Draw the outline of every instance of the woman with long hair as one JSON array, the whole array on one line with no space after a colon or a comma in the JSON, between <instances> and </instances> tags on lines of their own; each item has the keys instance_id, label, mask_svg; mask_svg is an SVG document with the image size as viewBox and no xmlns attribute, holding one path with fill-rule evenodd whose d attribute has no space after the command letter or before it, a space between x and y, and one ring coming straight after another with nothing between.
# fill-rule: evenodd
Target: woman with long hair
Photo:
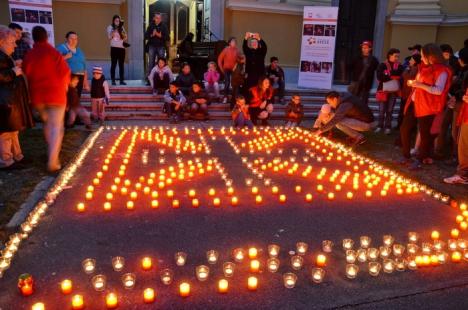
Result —
<instances>
[{"instance_id":1,"label":"woman with long hair","mask_svg":"<svg viewBox=\"0 0 468 310\"><path fill-rule=\"evenodd\" d=\"M126 43L127 35L123 26L123 21L119 15L114 15L112 19L112 24L107 27L107 32L110 43L111 51L110 49L111 59L111 73L112 85L116 85L115 78L115 73L117 62L119 66L119 75L120 85L127 85L124 81L124 73L125 49L125 45L129 44Z\"/></svg>"},{"instance_id":2,"label":"woman with long hair","mask_svg":"<svg viewBox=\"0 0 468 310\"><path fill-rule=\"evenodd\" d=\"M433 142L435 136L431 132L436 115L440 114L444 109L447 99L452 74L450 69L444 63L444 59L440 47L435 44L430 43L425 45L422 49L421 54L422 62L415 80L408 80L407 85L413 88L405 108L403 120L400 130L403 157L402 164L408 164L410 169L416 169L420 168L422 164L429 164L433 161L430 157L430 152ZM420 143L417 153L417 157L415 161L410 161L410 156L411 133L417 123L420 136Z\"/></svg>"},{"instance_id":3,"label":"woman with long hair","mask_svg":"<svg viewBox=\"0 0 468 310\"><path fill-rule=\"evenodd\" d=\"M272 101L274 92L270 82L269 78L264 76L258 80L258 84L250 89L249 114L250 112L251 119L254 125L257 125L257 121L259 118L262 122L262 125L268 126L268 119L270 115L273 111L273 106Z\"/></svg>"}]
</instances>

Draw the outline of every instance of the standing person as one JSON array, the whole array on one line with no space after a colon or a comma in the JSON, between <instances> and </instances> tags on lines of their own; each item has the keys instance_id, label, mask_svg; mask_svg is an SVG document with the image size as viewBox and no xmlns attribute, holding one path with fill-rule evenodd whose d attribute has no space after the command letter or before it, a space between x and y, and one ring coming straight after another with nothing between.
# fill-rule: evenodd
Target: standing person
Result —
<instances>
[{"instance_id":1,"label":"standing person","mask_svg":"<svg viewBox=\"0 0 468 310\"><path fill-rule=\"evenodd\" d=\"M458 60L458 58L454 55L453 48L448 44L441 44L440 47L442 51L442 53L447 65L452 69L453 76L457 76L459 69L460 71L460 66Z\"/></svg>"},{"instance_id":2,"label":"standing person","mask_svg":"<svg viewBox=\"0 0 468 310\"><path fill-rule=\"evenodd\" d=\"M237 47L237 41L235 37L231 37L228 41L228 46L224 48L222 52L218 55L218 66L221 72L224 76L224 94L223 103L227 103L231 82L231 78L233 70L237 62L237 58L239 54L239 51Z\"/></svg>"},{"instance_id":3,"label":"standing person","mask_svg":"<svg viewBox=\"0 0 468 310\"><path fill-rule=\"evenodd\" d=\"M403 158L400 163L406 165L412 170L419 169L423 163L429 164L433 161L430 158L430 152L434 137L431 133L431 128L436 115L442 112L446 103L451 79L451 70L444 63L441 49L436 45L431 43L425 45L422 49L421 55L423 63L417 75L415 80L408 81L408 86L414 88L405 108L403 120L400 130ZM411 163L410 157L411 133L417 123L420 136L420 144L418 148L417 159Z\"/></svg>"},{"instance_id":4,"label":"standing person","mask_svg":"<svg viewBox=\"0 0 468 310\"><path fill-rule=\"evenodd\" d=\"M15 61L19 61L19 65L21 62L24 58L25 55L31 48L30 44L28 43L26 39L23 35L23 29L19 24L15 23L10 23L8 27L14 31L16 36L16 47L14 53L13 52L12 57Z\"/></svg>"},{"instance_id":5,"label":"standing person","mask_svg":"<svg viewBox=\"0 0 468 310\"><path fill-rule=\"evenodd\" d=\"M85 56L81 49L78 46L78 37L77 33L73 31L69 31L66 35L66 42L58 46L57 49L63 56L67 63L73 75L77 75L79 78L79 82L77 86L78 94L81 99L82 89L89 90L88 77L86 67L86 61Z\"/></svg>"},{"instance_id":6,"label":"standing person","mask_svg":"<svg viewBox=\"0 0 468 310\"><path fill-rule=\"evenodd\" d=\"M177 82L174 81L170 83L169 88L165 91L164 98L164 102L165 110L167 113L171 123L176 124L182 120L184 111L186 104L186 99L181 91L179 90Z\"/></svg>"},{"instance_id":7,"label":"standing person","mask_svg":"<svg viewBox=\"0 0 468 310\"><path fill-rule=\"evenodd\" d=\"M93 67L93 77L91 83L91 96L92 116L95 121L99 121L100 125L103 125L105 118L105 105L108 105L110 100L110 94L108 82L105 80L105 76L103 75L103 71L101 67Z\"/></svg>"},{"instance_id":8,"label":"standing person","mask_svg":"<svg viewBox=\"0 0 468 310\"><path fill-rule=\"evenodd\" d=\"M265 71L265 57L267 53L267 46L264 40L261 39L260 34L256 33L246 32L243 43L243 51L246 57L246 71L247 75L246 84L247 89L249 89L257 84L260 78L264 75Z\"/></svg>"},{"instance_id":9,"label":"standing person","mask_svg":"<svg viewBox=\"0 0 468 310\"><path fill-rule=\"evenodd\" d=\"M419 44L415 44L415 45L408 47L408 51L410 51L410 56L407 56L404 61L403 65L405 68L409 66L409 64L411 57L415 55L419 55L421 54L421 50L422 46Z\"/></svg>"},{"instance_id":10,"label":"standing person","mask_svg":"<svg viewBox=\"0 0 468 310\"><path fill-rule=\"evenodd\" d=\"M387 60L379 65L377 69L377 79L379 83L377 90L378 94L382 94L384 98L377 98L379 101L379 121L378 126L375 131L377 133L385 130L385 134L390 134L391 132L394 106L400 90L400 81L403 71L403 67L399 62L400 50L391 47L387 54Z\"/></svg>"},{"instance_id":11,"label":"standing person","mask_svg":"<svg viewBox=\"0 0 468 310\"><path fill-rule=\"evenodd\" d=\"M29 51L24 60L23 69L28 81L31 100L31 103L39 113L43 123L45 139L48 145L48 158L47 169L52 172L62 169L59 158L64 131L64 118L67 100L66 92L70 79L70 69L61 54L52 46L47 42L48 36L46 29L41 26L35 26L32 31L33 39L35 43L31 51Z\"/></svg>"},{"instance_id":12,"label":"standing person","mask_svg":"<svg viewBox=\"0 0 468 310\"><path fill-rule=\"evenodd\" d=\"M456 174L450 177L444 179L444 182L450 184L468 184L468 88L465 87L466 92L462 99L463 101L458 118L457 122L460 127L460 131L458 141L458 164Z\"/></svg>"},{"instance_id":13,"label":"standing person","mask_svg":"<svg viewBox=\"0 0 468 310\"><path fill-rule=\"evenodd\" d=\"M112 24L107 27L107 32L108 38L110 42L111 66L111 75L112 85L116 85L115 78L115 70L118 62L119 70L119 75L120 85L127 85L124 81L124 70L125 52L125 47L128 43L124 42L127 40L127 35L123 26L123 22L119 15L114 15L112 19Z\"/></svg>"},{"instance_id":14,"label":"standing person","mask_svg":"<svg viewBox=\"0 0 468 310\"><path fill-rule=\"evenodd\" d=\"M286 118L286 127L289 128L298 126L301 122L303 118L304 114L304 110L303 106L301 102L301 98L298 94L294 94L291 98L291 100L288 104L286 108L285 116Z\"/></svg>"},{"instance_id":15,"label":"standing person","mask_svg":"<svg viewBox=\"0 0 468 310\"><path fill-rule=\"evenodd\" d=\"M76 117L79 117L81 121L85 124L85 128L89 130L92 129L90 117L90 114L81 104L77 89L76 88L78 84L79 80L78 76L72 75L68 86L67 97L67 105L68 117L66 123L67 128L73 128L75 123Z\"/></svg>"},{"instance_id":16,"label":"standing person","mask_svg":"<svg viewBox=\"0 0 468 310\"><path fill-rule=\"evenodd\" d=\"M169 87L169 85L174 79L173 73L167 64L165 59L166 58L162 57L157 60L157 64L152 69L149 74L148 79L153 90L153 95L160 93L164 93Z\"/></svg>"},{"instance_id":17,"label":"standing person","mask_svg":"<svg viewBox=\"0 0 468 310\"><path fill-rule=\"evenodd\" d=\"M233 69L231 81L232 89L232 94L230 106L231 111L234 108L236 101L237 96L242 95L244 95L244 86L246 78L245 63L246 59L244 54L239 54L237 58L237 62L234 67Z\"/></svg>"},{"instance_id":18,"label":"standing person","mask_svg":"<svg viewBox=\"0 0 468 310\"><path fill-rule=\"evenodd\" d=\"M372 50L372 41L363 41L360 46L361 46L361 55L356 58L352 63L350 67L351 77L351 83L348 89L350 93L358 97L362 100L364 104L368 105L369 93L373 83L374 79L374 74L376 70L379 63L376 57L371 54Z\"/></svg>"},{"instance_id":19,"label":"standing person","mask_svg":"<svg viewBox=\"0 0 468 310\"><path fill-rule=\"evenodd\" d=\"M180 62L185 63L190 63L190 57L194 54L193 47L193 42L194 34L190 32L189 32L181 42L178 46L178 53Z\"/></svg>"},{"instance_id":20,"label":"standing person","mask_svg":"<svg viewBox=\"0 0 468 310\"><path fill-rule=\"evenodd\" d=\"M145 35L145 39L147 40L148 62L148 75L151 70L153 65L158 59L166 57L166 45L169 40L169 32L167 27L162 21L162 17L161 13L155 13L152 20L150 24L147 28ZM152 82L149 80L148 85Z\"/></svg>"},{"instance_id":21,"label":"standing person","mask_svg":"<svg viewBox=\"0 0 468 310\"><path fill-rule=\"evenodd\" d=\"M374 117L372 112L368 106L362 102L360 98L349 93L341 94L335 91L330 91L326 96L327 104L331 106L334 110L334 116L327 122L320 122L319 127L315 134L320 135L325 132L329 131L335 127L347 135L351 140L353 146L361 145L367 141L361 132L369 131L373 128Z\"/></svg>"},{"instance_id":22,"label":"standing person","mask_svg":"<svg viewBox=\"0 0 468 310\"><path fill-rule=\"evenodd\" d=\"M11 57L15 50L16 44L16 37L14 31L0 24L0 92L1 96L0 101L0 169L17 167L21 168L17 163L24 159L20 145L18 135L20 130L32 127L33 123L29 105L29 98L25 80L23 74L22 69L15 63Z\"/></svg>"},{"instance_id":23,"label":"standing person","mask_svg":"<svg viewBox=\"0 0 468 310\"><path fill-rule=\"evenodd\" d=\"M249 113L253 124L257 126L257 122L259 119L262 121L262 125L268 126L268 119L270 115L273 111L273 105L272 101L274 92L271 86L270 81L267 77L263 77L258 80L258 84L250 89Z\"/></svg>"},{"instance_id":24,"label":"standing person","mask_svg":"<svg viewBox=\"0 0 468 310\"><path fill-rule=\"evenodd\" d=\"M178 81L179 89L183 92L184 96L188 96L191 90L192 90L192 86L195 82L196 81L194 75L192 74L190 65L187 63L183 63L181 67L181 71L177 77L176 79L177 83Z\"/></svg>"},{"instance_id":25,"label":"standing person","mask_svg":"<svg viewBox=\"0 0 468 310\"><path fill-rule=\"evenodd\" d=\"M270 64L266 69L266 76L269 77L271 85L275 91L275 95L278 95L279 101L282 104L284 104L285 79L284 71L279 65L279 59L274 56L270 58Z\"/></svg>"},{"instance_id":26,"label":"standing person","mask_svg":"<svg viewBox=\"0 0 468 310\"><path fill-rule=\"evenodd\" d=\"M409 96L410 96L412 89L407 83L407 81L415 79L418 72L418 67L421 62L421 54L416 54L411 56L410 55L409 63L408 67L405 68L402 74L402 88L401 93L400 106L397 125L396 129L400 128L403 118L403 112Z\"/></svg>"}]
</instances>

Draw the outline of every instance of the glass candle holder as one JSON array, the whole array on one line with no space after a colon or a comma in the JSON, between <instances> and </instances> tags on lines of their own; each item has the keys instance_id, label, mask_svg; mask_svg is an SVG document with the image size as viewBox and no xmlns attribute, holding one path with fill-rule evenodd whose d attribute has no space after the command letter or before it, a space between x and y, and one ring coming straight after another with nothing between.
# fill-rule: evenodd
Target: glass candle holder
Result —
<instances>
[{"instance_id":1,"label":"glass candle holder","mask_svg":"<svg viewBox=\"0 0 468 310\"><path fill-rule=\"evenodd\" d=\"M303 264L303 257L298 255L296 255L291 257L291 265L294 270L300 270L302 268Z\"/></svg>"},{"instance_id":2,"label":"glass candle holder","mask_svg":"<svg viewBox=\"0 0 468 310\"><path fill-rule=\"evenodd\" d=\"M143 298L145 303L150 304L148 303L153 303L155 299L155 292L153 288L145 288L143 292Z\"/></svg>"},{"instance_id":3,"label":"glass candle holder","mask_svg":"<svg viewBox=\"0 0 468 310\"><path fill-rule=\"evenodd\" d=\"M253 272L258 272L260 269L260 261L256 259L250 261L250 271Z\"/></svg>"},{"instance_id":4,"label":"glass candle holder","mask_svg":"<svg viewBox=\"0 0 468 310\"><path fill-rule=\"evenodd\" d=\"M370 246L371 242L371 238L367 236L361 236L360 239L360 244L361 248L366 249Z\"/></svg>"},{"instance_id":5,"label":"glass candle holder","mask_svg":"<svg viewBox=\"0 0 468 310\"><path fill-rule=\"evenodd\" d=\"M331 253L333 248L333 242L329 240L325 240L323 241L322 242L322 248L323 252L327 253Z\"/></svg>"},{"instance_id":6,"label":"glass candle holder","mask_svg":"<svg viewBox=\"0 0 468 310\"><path fill-rule=\"evenodd\" d=\"M417 264L414 256L412 256L407 258L407 265L408 269L412 270L416 270L418 267L418 265Z\"/></svg>"},{"instance_id":7,"label":"glass candle holder","mask_svg":"<svg viewBox=\"0 0 468 310\"><path fill-rule=\"evenodd\" d=\"M100 274L99 275L95 275L91 280L93 287L96 291L101 291L105 290L106 286L106 278L104 275Z\"/></svg>"},{"instance_id":8,"label":"glass candle holder","mask_svg":"<svg viewBox=\"0 0 468 310\"><path fill-rule=\"evenodd\" d=\"M325 276L325 270L321 268L313 268L312 270L311 277L313 282L315 283L319 283L323 282L323 280Z\"/></svg>"},{"instance_id":9,"label":"glass candle holder","mask_svg":"<svg viewBox=\"0 0 468 310\"><path fill-rule=\"evenodd\" d=\"M190 284L186 282L184 282L179 285L179 293L181 297L186 297L190 296Z\"/></svg>"},{"instance_id":10,"label":"glass candle holder","mask_svg":"<svg viewBox=\"0 0 468 310\"><path fill-rule=\"evenodd\" d=\"M96 261L93 259L90 258L83 260L82 265L83 271L87 274L92 274L95 270L96 265Z\"/></svg>"},{"instance_id":11,"label":"glass candle holder","mask_svg":"<svg viewBox=\"0 0 468 310\"><path fill-rule=\"evenodd\" d=\"M376 248L369 248L367 251L367 256L369 261L376 261L379 257L379 250Z\"/></svg>"},{"instance_id":12,"label":"glass candle holder","mask_svg":"<svg viewBox=\"0 0 468 310\"><path fill-rule=\"evenodd\" d=\"M369 262L368 267L370 276L378 276L380 272L381 268L381 264L377 262Z\"/></svg>"},{"instance_id":13,"label":"glass candle holder","mask_svg":"<svg viewBox=\"0 0 468 310\"><path fill-rule=\"evenodd\" d=\"M346 253L346 262L349 264L353 264L356 260L356 252L353 250L347 250Z\"/></svg>"},{"instance_id":14,"label":"glass candle holder","mask_svg":"<svg viewBox=\"0 0 468 310\"><path fill-rule=\"evenodd\" d=\"M228 292L229 282L225 279L220 279L218 282L218 292L221 293L226 293Z\"/></svg>"},{"instance_id":15,"label":"glass candle holder","mask_svg":"<svg viewBox=\"0 0 468 310\"><path fill-rule=\"evenodd\" d=\"M318 254L316 258L316 266L321 267L325 267L327 263L327 257L323 254Z\"/></svg>"},{"instance_id":16,"label":"glass candle holder","mask_svg":"<svg viewBox=\"0 0 468 310\"><path fill-rule=\"evenodd\" d=\"M386 273L391 273L393 272L395 268L395 264L393 260L391 259L384 259L383 262L383 271Z\"/></svg>"},{"instance_id":17,"label":"glass candle holder","mask_svg":"<svg viewBox=\"0 0 468 310\"><path fill-rule=\"evenodd\" d=\"M131 273L127 273L122 276L122 282L125 289L133 289L135 285L136 279L136 278L135 274Z\"/></svg>"},{"instance_id":18,"label":"glass candle holder","mask_svg":"<svg viewBox=\"0 0 468 310\"><path fill-rule=\"evenodd\" d=\"M285 287L289 289L294 288L295 285L297 280L297 275L296 275L293 273L286 273L284 274L283 275L283 282Z\"/></svg>"},{"instance_id":19,"label":"glass candle holder","mask_svg":"<svg viewBox=\"0 0 468 310\"><path fill-rule=\"evenodd\" d=\"M344 250L350 250L352 249L354 245L354 241L351 239L343 239L342 244Z\"/></svg>"},{"instance_id":20,"label":"glass candle holder","mask_svg":"<svg viewBox=\"0 0 468 310\"><path fill-rule=\"evenodd\" d=\"M72 292L73 284L71 280L67 279L66 279L62 281L60 285L61 290L64 295L70 294Z\"/></svg>"},{"instance_id":21,"label":"glass candle holder","mask_svg":"<svg viewBox=\"0 0 468 310\"><path fill-rule=\"evenodd\" d=\"M442 251L445 247L445 242L444 242L440 240L434 240L433 247L436 251Z\"/></svg>"},{"instance_id":22,"label":"glass candle holder","mask_svg":"<svg viewBox=\"0 0 468 310\"><path fill-rule=\"evenodd\" d=\"M359 262L363 263L367 261L367 250L365 249L359 249L356 253L357 258Z\"/></svg>"},{"instance_id":23,"label":"glass candle holder","mask_svg":"<svg viewBox=\"0 0 468 310\"><path fill-rule=\"evenodd\" d=\"M172 283L174 275L173 274L172 270L168 269L165 269L160 272L160 276L161 282L165 285L169 285Z\"/></svg>"},{"instance_id":24,"label":"glass candle holder","mask_svg":"<svg viewBox=\"0 0 468 310\"><path fill-rule=\"evenodd\" d=\"M357 265L353 264L347 264L346 267L346 274L347 278L352 279L356 278L357 275L359 271L359 267Z\"/></svg>"},{"instance_id":25,"label":"glass candle holder","mask_svg":"<svg viewBox=\"0 0 468 310\"><path fill-rule=\"evenodd\" d=\"M233 259L237 262L242 262L244 260L245 256L245 251L241 248L237 248L233 250Z\"/></svg>"},{"instance_id":26,"label":"glass candle holder","mask_svg":"<svg viewBox=\"0 0 468 310\"><path fill-rule=\"evenodd\" d=\"M304 242L298 242L296 245L296 250L298 255L305 255L308 249L308 244Z\"/></svg>"},{"instance_id":27,"label":"glass candle holder","mask_svg":"<svg viewBox=\"0 0 468 310\"><path fill-rule=\"evenodd\" d=\"M411 243L407 244L407 252L412 255L414 255L418 252L419 248L419 246L415 244Z\"/></svg>"},{"instance_id":28,"label":"glass candle holder","mask_svg":"<svg viewBox=\"0 0 468 310\"><path fill-rule=\"evenodd\" d=\"M211 264L216 264L218 260L219 253L217 251L213 250L208 250L206 254L208 263Z\"/></svg>"},{"instance_id":29,"label":"glass candle holder","mask_svg":"<svg viewBox=\"0 0 468 310\"><path fill-rule=\"evenodd\" d=\"M232 277L234 273L235 268L235 264L231 262L227 262L223 264L223 272L225 277Z\"/></svg>"},{"instance_id":30,"label":"glass candle holder","mask_svg":"<svg viewBox=\"0 0 468 310\"><path fill-rule=\"evenodd\" d=\"M395 268L396 270L401 272L406 270L407 263L405 259L398 257L400 258L395 258L394 263Z\"/></svg>"},{"instance_id":31,"label":"glass candle holder","mask_svg":"<svg viewBox=\"0 0 468 310\"><path fill-rule=\"evenodd\" d=\"M184 252L177 252L175 255L175 261L177 266L184 266L186 262L187 256L188 255Z\"/></svg>"},{"instance_id":32,"label":"glass candle holder","mask_svg":"<svg viewBox=\"0 0 468 310\"><path fill-rule=\"evenodd\" d=\"M448 258L448 254L446 252L442 251L437 254L439 263L441 264L445 264L447 262Z\"/></svg>"},{"instance_id":33,"label":"glass candle holder","mask_svg":"<svg viewBox=\"0 0 468 310\"><path fill-rule=\"evenodd\" d=\"M248 279L247 283L248 287L249 290L253 291L257 290L258 284L258 278L254 276L250 276Z\"/></svg>"},{"instance_id":34,"label":"glass candle holder","mask_svg":"<svg viewBox=\"0 0 468 310\"><path fill-rule=\"evenodd\" d=\"M119 272L122 270L123 270L125 263L125 259L123 257L117 256L112 259L112 264L114 271Z\"/></svg>"},{"instance_id":35,"label":"glass candle holder","mask_svg":"<svg viewBox=\"0 0 468 310\"><path fill-rule=\"evenodd\" d=\"M250 247L248 250L248 255L250 259L254 259L257 258L258 252L257 248L253 247Z\"/></svg>"},{"instance_id":36,"label":"glass candle holder","mask_svg":"<svg viewBox=\"0 0 468 310\"><path fill-rule=\"evenodd\" d=\"M146 256L148 257L143 257L141 261L141 268L146 271L150 270L151 269L153 265L151 257L150 257Z\"/></svg>"},{"instance_id":37,"label":"glass candle holder","mask_svg":"<svg viewBox=\"0 0 468 310\"><path fill-rule=\"evenodd\" d=\"M209 273L210 272L209 267L204 265L201 265L196 267L196 276L199 281L205 281L208 279Z\"/></svg>"},{"instance_id":38,"label":"glass candle holder","mask_svg":"<svg viewBox=\"0 0 468 310\"><path fill-rule=\"evenodd\" d=\"M408 239L409 243L417 243L419 239L419 237L418 233L414 232L409 232L408 235Z\"/></svg>"},{"instance_id":39,"label":"glass candle holder","mask_svg":"<svg viewBox=\"0 0 468 310\"><path fill-rule=\"evenodd\" d=\"M422 253L427 254L431 254L432 250L432 244L427 242L423 242L421 245L421 249Z\"/></svg>"},{"instance_id":40,"label":"glass candle holder","mask_svg":"<svg viewBox=\"0 0 468 310\"><path fill-rule=\"evenodd\" d=\"M393 244L393 253L395 257L399 257L402 256L405 250L405 247L403 245L399 244Z\"/></svg>"},{"instance_id":41,"label":"glass candle holder","mask_svg":"<svg viewBox=\"0 0 468 310\"><path fill-rule=\"evenodd\" d=\"M458 239L457 243L458 247L460 250L464 250L468 248L468 241L464 239Z\"/></svg>"},{"instance_id":42,"label":"glass candle holder","mask_svg":"<svg viewBox=\"0 0 468 310\"><path fill-rule=\"evenodd\" d=\"M278 271L280 265L280 261L276 258L271 258L267 260L267 267L269 272L274 273Z\"/></svg>"},{"instance_id":43,"label":"glass candle holder","mask_svg":"<svg viewBox=\"0 0 468 310\"><path fill-rule=\"evenodd\" d=\"M394 237L390 235L384 235L383 238L383 244L388 247L392 246L394 241Z\"/></svg>"},{"instance_id":44,"label":"glass candle holder","mask_svg":"<svg viewBox=\"0 0 468 310\"><path fill-rule=\"evenodd\" d=\"M275 244L272 244L268 246L268 252L269 256L273 258L278 256L279 254L280 248L279 246Z\"/></svg>"},{"instance_id":45,"label":"glass candle holder","mask_svg":"<svg viewBox=\"0 0 468 310\"><path fill-rule=\"evenodd\" d=\"M391 254L392 251L390 247L386 246L381 246L379 249L380 257L383 258L388 258Z\"/></svg>"}]
</instances>

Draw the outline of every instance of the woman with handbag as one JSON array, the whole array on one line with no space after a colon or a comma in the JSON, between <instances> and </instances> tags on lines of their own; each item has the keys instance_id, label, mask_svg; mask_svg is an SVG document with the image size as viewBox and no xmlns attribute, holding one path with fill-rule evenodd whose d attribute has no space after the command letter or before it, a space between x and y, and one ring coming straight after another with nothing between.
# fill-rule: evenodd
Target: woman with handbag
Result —
<instances>
[{"instance_id":1,"label":"woman with handbag","mask_svg":"<svg viewBox=\"0 0 468 310\"><path fill-rule=\"evenodd\" d=\"M399 49L391 48L387 54L387 60L379 65L377 69L377 77L379 84L377 89L376 98L379 103L379 121L378 126L375 131L377 133L385 130L385 134L390 134L392 126L392 117L395 103L400 91L400 80L404 69L402 65L398 62L400 54Z\"/></svg>"},{"instance_id":2,"label":"woman with handbag","mask_svg":"<svg viewBox=\"0 0 468 310\"><path fill-rule=\"evenodd\" d=\"M124 81L124 74L125 48L130 45L126 42L127 38L127 35L123 26L124 22L119 15L114 15L112 19L112 24L107 27L107 34L110 41L110 45L111 49L110 53L111 55L111 73L112 85L116 85L115 78L115 73L117 62L119 66L119 75L120 85L127 85Z\"/></svg>"},{"instance_id":3,"label":"woman with handbag","mask_svg":"<svg viewBox=\"0 0 468 310\"><path fill-rule=\"evenodd\" d=\"M420 67L415 80L408 80L407 85L412 87L412 92L405 107L403 121L400 130L403 158L401 164L409 165L410 170L419 169L423 163L429 163L433 161L430 158L430 151L433 143L434 135L430 132L436 115L442 112L446 103L452 74L450 68L444 64L444 59L440 47L435 44L430 43L425 45L422 49L421 56L423 64ZM411 163L410 156L411 132L417 123L420 136L420 143L417 154L417 159Z\"/></svg>"}]
</instances>

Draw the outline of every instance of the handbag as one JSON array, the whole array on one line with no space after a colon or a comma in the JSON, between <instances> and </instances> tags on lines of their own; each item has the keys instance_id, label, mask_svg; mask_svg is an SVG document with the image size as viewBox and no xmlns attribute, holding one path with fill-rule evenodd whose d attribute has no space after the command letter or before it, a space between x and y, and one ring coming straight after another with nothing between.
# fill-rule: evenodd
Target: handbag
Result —
<instances>
[{"instance_id":1,"label":"handbag","mask_svg":"<svg viewBox=\"0 0 468 310\"><path fill-rule=\"evenodd\" d=\"M382 90L378 90L376 93L376 100L379 102L386 102L388 99L388 92Z\"/></svg>"},{"instance_id":2,"label":"handbag","mask_svg":"<svg viewBox=\"0 0 468 310\"><path fill-rule=\"evenodd\" d=\"M383 82L383 91L390 92L398 92L400 89L400 85L399 80L393 79L389 80L391 81ZM386 63L387 69L390 75L391 69L390 65L387 61ZM398 65L397 63L394 64Z\"/></svg>"}]
</instances>

